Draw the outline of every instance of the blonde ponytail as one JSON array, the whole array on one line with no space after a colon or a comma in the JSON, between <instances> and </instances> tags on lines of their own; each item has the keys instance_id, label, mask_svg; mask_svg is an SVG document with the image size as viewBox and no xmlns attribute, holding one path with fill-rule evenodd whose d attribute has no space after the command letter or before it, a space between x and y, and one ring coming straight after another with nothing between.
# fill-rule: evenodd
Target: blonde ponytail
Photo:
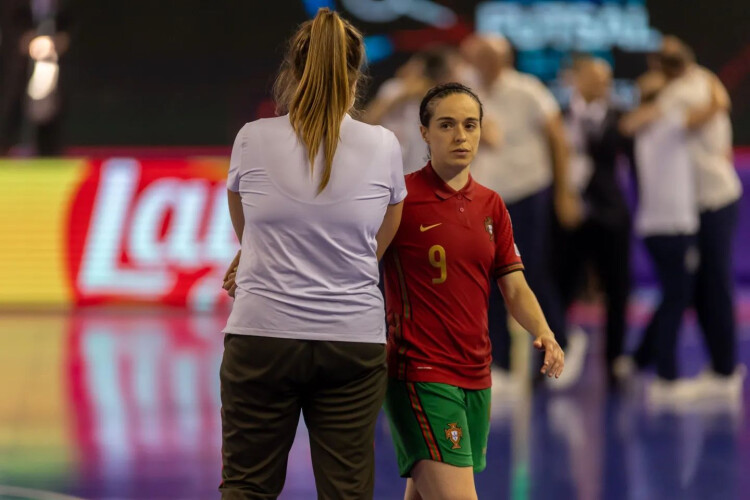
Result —
<instances>
[{"instance_id":1,"label":"blonde ponytail","mask_svg":"<svg viewBox=\"0 0 750 500\"><path fill-rule=\"evenodd\" d=\"M321 145L324 149L324 168L318 188L319 193L324 190L330 179L333 160L339 139L341 123L352 104L352 89L360 75L359 69L363 58L363 44L361 35L347 22L341 19L338 14L326 8L321 8L313 20L302 26L293 40L290 50L276 85L277 101L280 106L288 108L290 121L297 135L306 147L311 170Z\"/></svg>"}]
</instances>

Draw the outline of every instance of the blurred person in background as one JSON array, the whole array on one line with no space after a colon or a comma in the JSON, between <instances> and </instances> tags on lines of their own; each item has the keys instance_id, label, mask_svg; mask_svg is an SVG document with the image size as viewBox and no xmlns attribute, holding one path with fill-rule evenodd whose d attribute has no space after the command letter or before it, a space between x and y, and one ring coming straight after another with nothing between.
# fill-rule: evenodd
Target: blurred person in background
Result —
<instances>
[{"instance_id":1,"label":"blurred person in background","mask_svg":"<svg viewBox=\"0 0 750 500\"><path fill-rule=\"evenodd\" d=\"M62 102L59 86L59 59L67 50L69 43L68 29L69 3L62 0L4 0L0 5L0 73L1 77L0 98L0 155L7 155L11 148L19 142L25 118L31 126L36 153L42 156L52 156L60 153L62 148L60 133Z\"/></svg>"},{"instance_id":2,"label":"blurred person in background","mask_svg":"<svg viewBox=\"0 0 750 500\"><path fill-rule=\"evenodd\" d=\"M485 469L490 420L491 350L487 322L487 308L490 289L498 286L513 317L534 337L533 346L545 352L541 374L557 378L563 370L564 356L525 277L523 263L514 243L511 221L500 195L476 182L469 173L471 163L479 146L483 120L481 101L469 88L456 82L433 87L422 99L419 111L421 132L432 159L421 170L406 176L407 197L404 204L402 223L384 258L389 328L388 353L389 379L385 407L390 423L401 476L408 478L404 499L477 499L473 475Z\"/></svg>"},{"instance_id":3,"label":"blurred person in background","mask_svg":"<svg viewBox=\"0 0 750 500\"><path fill-rule=\"evenodd\" d=\"M24 96L28 79L28 45L34 24L29 0L3 0L0 4L0 142L0 155L7 155L11 147L19 141L22 124Z\"/></svg>"},{"instance_id":4,"label":"blurred person in background","mask_svg":"<svg viewBox=\"0 0 750 500\"><path fill-rule=\"evenodd\" d=\"M674 108L685 108L689 114L689 146L697 177L697 198L700 215L698 238L700 258L693 301L711 361L710 368L702 372L700 380L704 394L725 397L737 401L741 399L745 367L738 364L732 264L732 245L736 229L742 188L733 160L731 121L729 115L731 104L728 93L717 76L695 62L692 50L676 37L665 37L659 59L665 75L670 82L664 93L660 109L667 111Z\"/></svg>"},{"instance_id":5,"label":"blurred person in background","mask_svg":"<svg viewBox=\"0 0 750 500\"><path fill-rule=\"evenodd\" d=\"M694 169L689 150L687 118L683 111L676 109L657 115L657 99L667 84L665 76L659 72L651 72L638 79L641 101L638 108L622 118L621 127L623 133L635 136L635 162L637 170L639 199L635 222L636 233L642 237L654 264L661 290L661 300L648 325L635 355L635 361L641 369L655 360L657 378L648 388L648 400L654 404L674 404L688 402L694 396L695 386L693 381L679 378L676 350L684 313L691 301L694 283L694 274L698 264L698 252L696 238L699 223ZM627 368L619 367L626 372Z\"/></svg>"},{"instance_id":6,"label":"blurred person in background","mask_svg":"<svg viewBox=\"0 0 750 500\"><path fill-rule=\"evenodd\" d=\"M376 95L368 105L363 117L367 123L381 125L393 132L399 140L403 155L404 174L421 169L427 157L427 149L419 131L419 104L422 97L432 86L455 79L453 70L458 62L458 56L455 50L448 47L436 47L432 49L414 54L396 73L394 77L384 82L379 88Z\"/></svg>"},{"instance_id":7,"label":"blurred person in background","mask_svg":"<svg viewBox=\"0 0 750 500\"><path fill-rule=\"evenodd\" d=\"M233 146L227 183L230 217L242 247L225 278L225 287L235 299L226 327L221 372L223 482L220 487L223 498L278 498L285 481L288 454L294 440L301 410L309 432L311 456L319 498L366 499L374 497L374 428L386 391L386 339L383 298L378 288L378 261L398 229L405 190L400 147L395 136L385 129L356 121L348 115L354 103L364 57L362 34L330 9L320 9L315 18L302 24L292 40L275 87L277 103L289 114L248 123L240 131Z\"/></svg>"},{"instance_id":8,"label":"blurred person in background","mask_svg":"<svg viewBox=\"0 0 750 500\"><path fill-rule=\"evenodd\" d=\"M659 67L667 82L655 106L645 109L635 121L645 125L670 113L683 113L689 132L687 140L691 159L696 172L697 200L700 221L697 242L700 258L696 276L696 285L692 299L711 360L711 367L703 371L699 379L701 394L737 401L741 398L745 367L737 364L736 331L732 269L732 243L736 227L742 188L733 163L731 122L729 118L730 100L725 88L717 77L707 69L696 64L692 50L676 36L666 36L658 57Z\"/></svg>"},{"instance_id":9,"label":"blurred person in background","mask_svg":"<svg viewBox=\"0 0 750 500\"><path fill-rule=\"evenodd\" d=\"M610 382L614 381L613 364L623 353L626 324L626 310L630 287L630 212L618 178L618 160L624 155L630 155L630 141L621 134L618 127L623 111L611 100L612 72L610 65L605 60L582 56L574 62L572 74L574 89L569 108L566 113L566 125L571 145L571 159L569 171L571 188L581 195L584 207L582 224L572 229L558 228L554 239L556 268L564 306L568 307L578 298L586 282L587 266L592 265L605 294L606 314L606 362Z\"/></svg>"},{"instance_id":10,"label":"blurred person in background","mask_svg":"<svg viewBox=\"0 0 750 500\"><path fill-rule=\"evenodd\" d=\"M471 36L462 43L461 53L474 66L479 83L478 92L485 105L487 118L498 123L503 138L501 146L481 148L472 164L472 174L479 183L499 193L506 202L511 218L515 224L515 238L528 270L527 277L531 288L537 296L547 319L566 355L566 373L554 382L553 386L570 386L580 377L585 357L587 338L582 333L567 337L564 309L551 274L552 268L550 241L552 229L551 217L556 216L565 228L574 228L580 224L582 217L580 198L570 187L568 171L569 149L559 106L547 88L533 76L520 73L514 69L510 44L504 38ZM510 376L510 338L506 310L500 293L493 288L490 298L489 325L493 348L493 391L508 395L517 394L518 384Z\"/></svg>"}]
</instances>

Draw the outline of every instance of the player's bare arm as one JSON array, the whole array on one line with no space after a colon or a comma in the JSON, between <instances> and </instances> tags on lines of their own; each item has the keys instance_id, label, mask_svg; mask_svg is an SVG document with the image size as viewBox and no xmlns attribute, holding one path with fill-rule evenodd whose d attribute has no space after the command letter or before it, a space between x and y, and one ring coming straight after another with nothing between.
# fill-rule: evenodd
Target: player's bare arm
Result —
<instances>
[{"instance_id":1,"label":"player's bare arm","mask_svg":"<svg viewBox=\"0 0 750 500\"><path fill-rule=\"evenodd\" d=\"M516 271L502 276L497 281L503 296L509 312L518 323L535 337L533 345L539 350L545 351L544 362L540 372L550 377L560 377L564 367L564 354L548 325L536 297L530 288L522 272Z\"/></svg>"}]
</instances>

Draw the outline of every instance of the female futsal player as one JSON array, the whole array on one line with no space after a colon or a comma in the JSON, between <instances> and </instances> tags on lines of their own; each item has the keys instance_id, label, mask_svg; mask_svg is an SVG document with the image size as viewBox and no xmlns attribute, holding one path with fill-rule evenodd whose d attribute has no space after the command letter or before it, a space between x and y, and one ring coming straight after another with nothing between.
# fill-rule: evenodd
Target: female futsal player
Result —
<instances>
[{"instance_id":1,"label":"female futsal player","mask_svg":"<svg viewBox=\"0 0 750 500\"><path fill-rule=\"evenodd\" d=\"M302 411L309 432L312 461L319 498L358 500L372 498L374 481L374 426L386 392L386 359L383 297L378 289L378 257L389 244L398 226L405 191L400 146L392 132L350 119L364 52L361 34L331 10L321 8L314 20L304 23L293 38L277 84L277 102L289 111L285 116L248 123L239 132L232 152L228 182L229 212L242 249L231 290L236 299L225 329L224 354L220 372L222 409L222 498L274 499L281 493L286 474L287 458Z\"/></svg>"},{"instance_id":2,"label":"female futsal player","mask_svg":"<svg viewBox=\"0 0 750 500\"><path fill-rule=\"evenodd\" d=\"M453 82L431 88L420 104L421 133L431 153L431 163L405 178L408 191L401 225L384 258L387 312L389 327L388 354L389 381L385 407L391 426L401 475L408 478L405 499L477 499L473 474L484 469L490 416L491 356L487 313L488 295L496 280L511 315L535 337L534 347L546 351L542 373L557 378L563 370L563 354L522 272L523 265L513 239L511 221L500 195L474 182L468 171L480 140L483 111L478 97L467 87Z\"/></svg>"}]
</instances>

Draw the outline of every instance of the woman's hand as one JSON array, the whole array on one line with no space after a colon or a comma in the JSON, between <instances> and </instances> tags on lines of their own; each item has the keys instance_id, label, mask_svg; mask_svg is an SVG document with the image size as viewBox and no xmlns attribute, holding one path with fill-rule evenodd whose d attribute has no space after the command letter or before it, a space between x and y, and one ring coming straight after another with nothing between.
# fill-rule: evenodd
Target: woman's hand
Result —
<instances>
[{"instance_id":1,"label":"woman's hand","mask_svg":"<svg viewBox=\"0 0 750 500\"><path fill-rule=\"evenodd\" d=\"M241 255L241 249L236 255L226 272L223 279L223 287L227 292L230 297L234 297L237 288L235 279Z\"/></svg>"},{"instance_id":2,"label":"woman's hand","mask_svg":"<svg viewBox=\"0 0 750 500\"><path fill-rule=\"evenodd\" d=\"M545 351L544 362L540 372L550 377L558 378L562 373L564 366L564 353L551 332L547 332L537 337L532 345L538 350Z\"/></svg>"}]
</instances>

